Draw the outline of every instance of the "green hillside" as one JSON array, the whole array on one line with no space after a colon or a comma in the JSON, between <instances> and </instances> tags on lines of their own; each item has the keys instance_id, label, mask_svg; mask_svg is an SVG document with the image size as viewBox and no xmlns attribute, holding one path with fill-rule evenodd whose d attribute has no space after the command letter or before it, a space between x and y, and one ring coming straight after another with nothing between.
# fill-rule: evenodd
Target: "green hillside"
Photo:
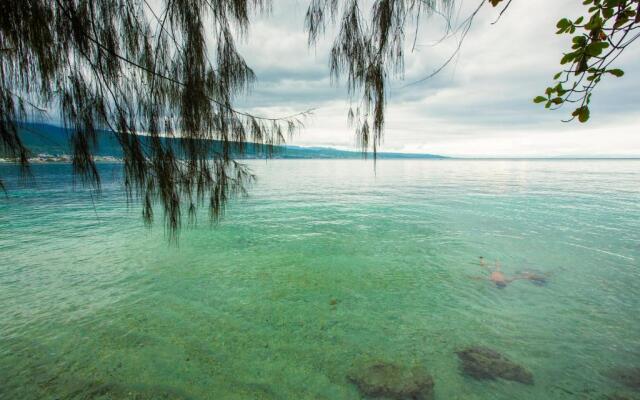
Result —
<instances>
[{"instance_id":1,"label":"green hillside","mask_svg":"<svg viewBox=\"0 0 640 400\"><path fill-rule=\"evenodd\" d=\"M46 124L31 123L20 125L20 135L26 147L30 149L33 156L40 154L59 155L70 154L69 139L70 131L62 127ZM361 152L340 150L322 147L278 146L273 146L273 158L298 159L356 159L364 157ZM110 133L105 131L99 134L98 145L95 155L100 156L122 157L122 151L116 139ZM441 159L447 157L429 154L387 153L378 153L378 159ZM242 158L265 158L265 150L251 143L245 143L245 153ZM215 144L221 146L220 142L215 141ZM176 142L180 139L168 139Z\"/></svg>"}]
</instances>

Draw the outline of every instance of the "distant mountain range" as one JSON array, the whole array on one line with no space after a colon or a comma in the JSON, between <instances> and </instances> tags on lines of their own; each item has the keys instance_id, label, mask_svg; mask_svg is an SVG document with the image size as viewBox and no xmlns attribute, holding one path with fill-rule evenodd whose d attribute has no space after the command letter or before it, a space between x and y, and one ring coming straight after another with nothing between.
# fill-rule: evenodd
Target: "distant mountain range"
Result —
<instances>
[{"instance_id":1,"label":"distant mountain range","mask_svg":"<svg viewBox=\"0 0 640 400\"><path fill-rule=\"evenodd\" d=\"M34 123L20 125L20 135L25 145L32 153L34 157L40 154L46 154L54 156L59 156L71 154L68 139L70 135L70 131L62 127L46 124ZM286 159L358 159L363 157L362 152L341 150L324 147L305 147L284 145L284 146L273 146L273 158ZM98 147L95 156L122 158L122 150L113 135L105 131L98 135ZM443 156L428 154L394 153L381 152L376 155L380 159L443 159L448 158ZM249 159L265 158L264 151L252 143L245 143L245 154L241 157ZM220 141L214 141L215 146L221 146ZM181 139L165 139L177 142Z\"/></svg>"}]
</instances>

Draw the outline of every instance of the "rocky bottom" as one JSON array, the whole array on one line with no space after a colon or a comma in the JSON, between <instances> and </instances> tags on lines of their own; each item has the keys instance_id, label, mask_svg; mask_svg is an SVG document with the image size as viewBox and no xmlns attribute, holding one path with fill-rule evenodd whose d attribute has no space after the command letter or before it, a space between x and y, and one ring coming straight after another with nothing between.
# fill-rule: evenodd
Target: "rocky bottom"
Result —
<instances>
[{"instance_id":1,"label":"rocky bottom","mask_svg":"<svg viewBox=\"0 0 640 400\"><path fill-rule=\"evenodd\" d=\"M494 350L484 347L479 346L475 347L470 347L457 352L461 365L461 369L464 374L475 379L484 379L493 380L500 378L507 380L514 381L529 385L534 383L533 375L530 371L512 361L502 354Z\"/></svg>"},{"instance_id":2,"label":"rocky bottom","mask_svg":"<svg viewBox=\"0 0 640 400\"><path fill-rule=\"evenodd\" d=\"M404 367L391 363L376 361L378 362L370 362L351 371L348 376L349 381L355 384L363 395L370 397L383 397L395 400L429 400L433 398L434 382L430 374L424 369L418 366Z\"/></svg>"}]
</instances>

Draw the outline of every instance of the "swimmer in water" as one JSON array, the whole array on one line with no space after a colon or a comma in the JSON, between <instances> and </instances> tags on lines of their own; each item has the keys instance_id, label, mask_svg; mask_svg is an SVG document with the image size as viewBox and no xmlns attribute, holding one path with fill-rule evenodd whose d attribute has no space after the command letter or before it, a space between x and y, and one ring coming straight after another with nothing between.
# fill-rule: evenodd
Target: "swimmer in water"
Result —
<instances>
[{"instance_id":1,"label":"swimmer in water","mask_svg":"<svg viewBox=\"0 0 640 400\"><path fill-rule=\"evenodd\" d=\"M510 279L505 276L500 270L500 265L498 261L496 261L495 266L495 270L491 272L489 279L492 282L499 288L503 288L507 286L507 284L512 282L512 281L516 279Z\"/></svg>"},{"instance_id":2,"label":"swimmer in water","mask_svg":"<svg viewBox=\"0 0 640 400\"><path fill-rule=\"evenodd\" d=\"M546 284L546 277L542 275L526 272L510 278L506 277L502 271L500 265L498 261L496 261L494 270L491 270L487 265L484 259L484 257L480 256L479 259L480 266L490 271L489 281L495 284L497 288L504 288L510 283L516 280L528 280L537 285L541 286Z\"/></svg>"}]
</instances>

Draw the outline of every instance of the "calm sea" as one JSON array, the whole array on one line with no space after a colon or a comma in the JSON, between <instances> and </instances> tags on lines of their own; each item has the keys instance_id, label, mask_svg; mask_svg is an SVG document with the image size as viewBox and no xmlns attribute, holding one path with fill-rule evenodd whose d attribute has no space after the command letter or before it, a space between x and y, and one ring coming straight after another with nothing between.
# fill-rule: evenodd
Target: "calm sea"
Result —
<instances>
[{"instance_id":1,"label":"calm sea","mask_svg":"<svg viewBox=\"0 0 640 400\"><path fill-rule=\"evenodd\" d=\"M360 393L346 377L365 358L405 365L423 365L435 379L435 399L600 399L615 395L639 395L612 378L612 371L640 365L640 161L475 161L381 160L374 171L372 163L358 160L275 160L249 162L259 179L246 199L234 200L221 224L211 227L204 212L197 225L182 230L178 246L169 244L160 220L152 229L144 228L139 207L127 203L122 191L119 165L102 165L103 195L98 198L73 185L68 165L35 165L36 187L20 187L13 166L0 166L0 174L8 186L8 197L0 200L0 399L360 399ZM489 346L531 371L536 381L532 386L500 379L480 381L462 375L455 351L470 346ZM501 290L486 280L489 273L477 264L481 255L492 265L498 261L507 277L529 270L548 276L545 286L519 279Z\"/></svg>"}]
</instances>

